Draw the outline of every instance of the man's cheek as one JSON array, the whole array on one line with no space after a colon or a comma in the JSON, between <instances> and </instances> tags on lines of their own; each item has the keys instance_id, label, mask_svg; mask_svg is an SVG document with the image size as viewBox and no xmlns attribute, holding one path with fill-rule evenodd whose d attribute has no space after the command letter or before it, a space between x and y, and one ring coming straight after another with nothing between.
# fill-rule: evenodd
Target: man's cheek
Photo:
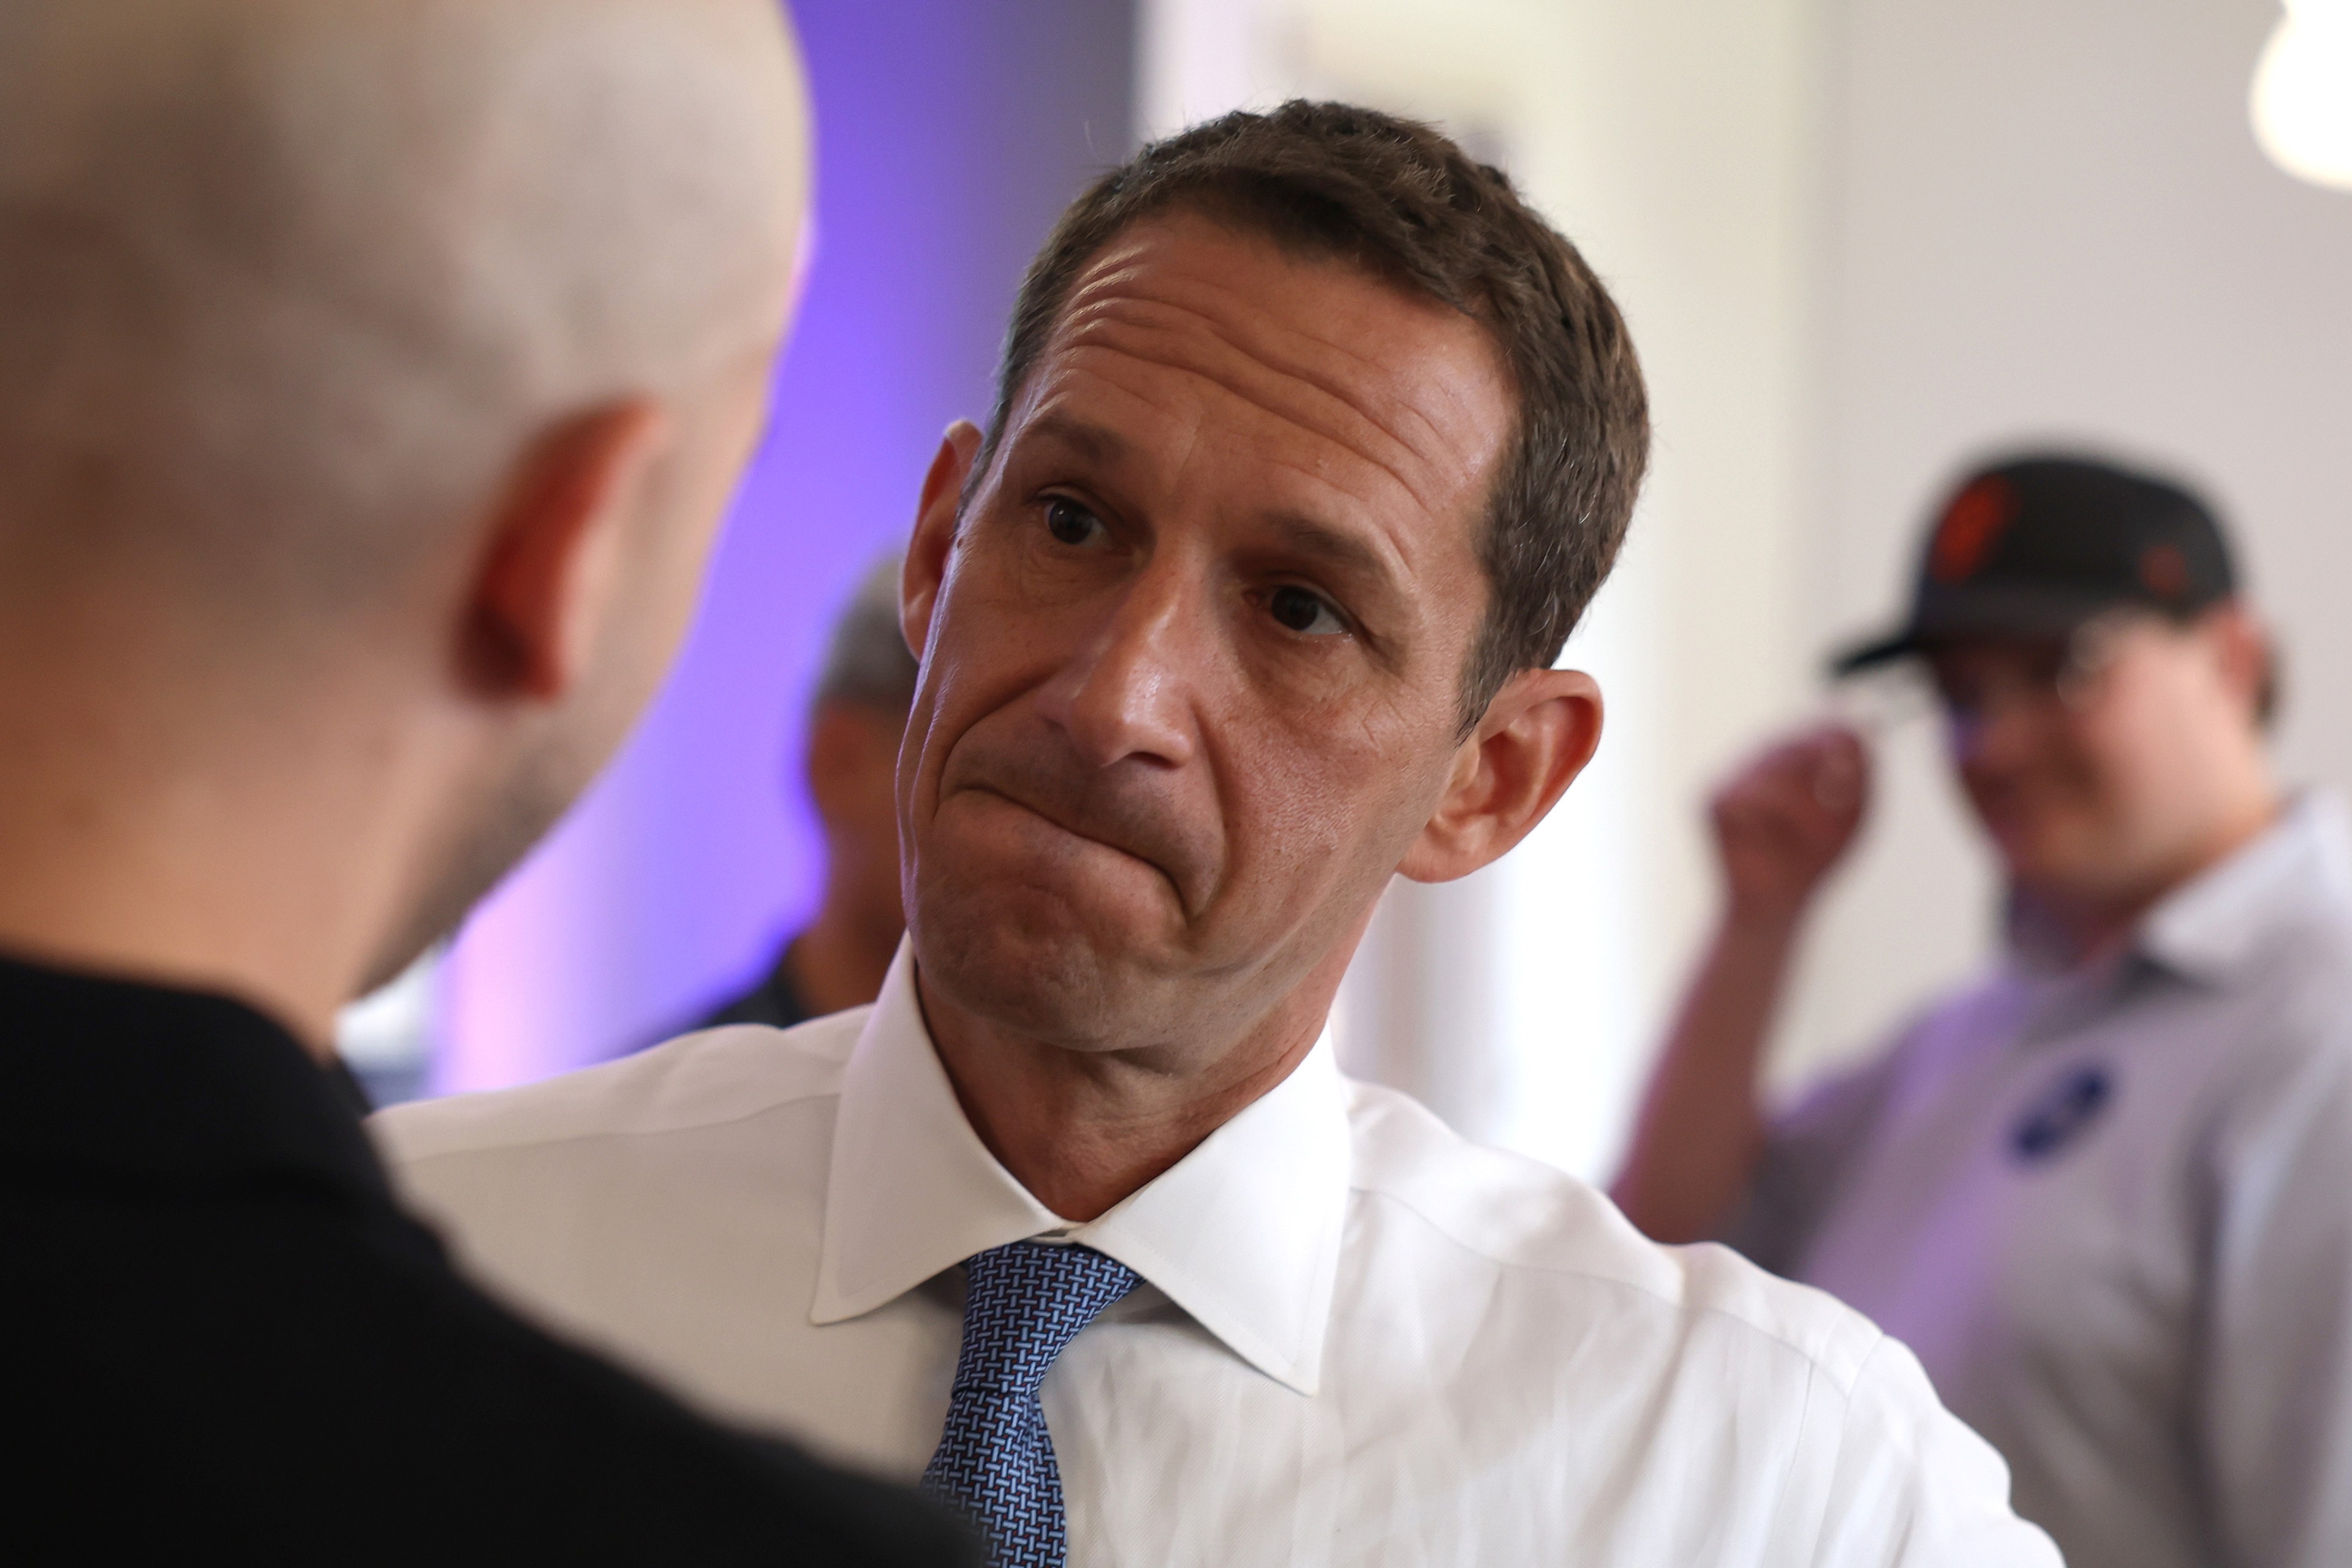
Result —
<instances>
[{"instance_id":1,"label":"man's cheek","mask_svg":"<svg viewBox=\"0 0 2352 1568\"><path fill-rule=\"evenodd\" d=\"M1360 771L1328 773L1301 769L1280 797L1286 807L1272 833L1274 855L1296 883L1318 882L1335 869L1339 858L1363 851L1367 838L1382 831L1388 813L1360 791L1365 774Z\"/></svg>"}]
</instances>

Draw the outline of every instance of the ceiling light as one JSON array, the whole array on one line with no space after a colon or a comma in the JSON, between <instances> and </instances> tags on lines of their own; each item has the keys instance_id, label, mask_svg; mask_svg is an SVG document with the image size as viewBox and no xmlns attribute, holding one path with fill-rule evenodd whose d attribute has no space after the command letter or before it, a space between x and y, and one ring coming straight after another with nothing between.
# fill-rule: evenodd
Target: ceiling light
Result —
<instances>
[{"instance_id":1,"label":"ceiling light","mask_svg":"<svg viewBox=\"0 0 2352 1568\"><path fill-rule=\"evenodd\" d=\"M2272 36L2256 68L2251 96L2251 114L2257 141L2273 162L2291 174L2317 184L2352 191L2352 0L2285 0L2285 15Z\"/></svg>"}]
</instances>

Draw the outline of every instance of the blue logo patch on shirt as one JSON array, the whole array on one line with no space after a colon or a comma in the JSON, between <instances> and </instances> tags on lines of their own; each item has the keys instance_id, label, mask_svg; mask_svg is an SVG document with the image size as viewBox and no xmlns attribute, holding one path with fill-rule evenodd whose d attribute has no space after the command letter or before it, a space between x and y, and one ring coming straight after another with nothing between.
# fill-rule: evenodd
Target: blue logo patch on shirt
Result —
<instances>
[{"instance_id":1,"label":"blue logo patch on shirt","mask_svg":"<svg viewBox=\"0 0 2352 1568\"><path fill-rule=\"evenodd\" d=\"M2011 1155L2021 1164L2039 1164L2051 1159L2096 1121L2114 1097L2114 1082L2107 1069L2095 1063L2074 1066L2027 1108L2011 1127L2008 1141Z\"/></svg>"}]
</instances>

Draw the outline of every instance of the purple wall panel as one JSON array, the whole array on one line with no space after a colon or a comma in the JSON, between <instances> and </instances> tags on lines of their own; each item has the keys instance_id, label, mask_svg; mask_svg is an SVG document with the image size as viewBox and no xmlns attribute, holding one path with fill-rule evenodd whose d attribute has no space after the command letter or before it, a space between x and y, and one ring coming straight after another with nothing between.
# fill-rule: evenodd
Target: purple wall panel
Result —
<instances>
[{"instance_id":1,"label":"purple wall panel","mask_svg":"<svg viewBox=\"0 0 2352 1568\"><path fill-rule=\"evenodd\" d=\"M1002 325L1021 270L1066 200L1130 146L1133 22L1125 0L794 0L818 114L817 235L804 308L777 382L772 427L723 535L705 605L676 674L614 767L551 838L476 914L461 934L445 971L436 1088L445 1092L510 1085L608 1057L649 1041L758 970L815 896L818 850L798 785L803 694L816 669L828 621L867 561L905 535L921 474L950 419L983 414Z\"/></svg>"}]
</instances>

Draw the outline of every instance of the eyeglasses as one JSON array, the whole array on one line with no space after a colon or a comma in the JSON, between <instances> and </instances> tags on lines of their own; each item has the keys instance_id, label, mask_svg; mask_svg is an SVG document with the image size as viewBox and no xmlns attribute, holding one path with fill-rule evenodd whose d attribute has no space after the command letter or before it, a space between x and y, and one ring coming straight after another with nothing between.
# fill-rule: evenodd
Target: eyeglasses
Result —
<instances>
[{"instance_id":1,"label":"eyeglasses","mask_svg":"<svg viewBox=\"0 0 2352 1568\"><path fill-rule=\"evenodd\" d=\"M2130 629L2150 619L2146 612L2125 608L2092 619L2068 635L2038 643L2004 640L1981 645L1981 653L1948 653L1943 658L1896 663L1841 682L1832 689L1832 706L1838 718L1866 737L1881 736L1934 711L1957 728L1974 728L2010 710L2074 714L2095 705Z\"/></svg>"},{"instance_id":2,"label":"eyeglasses","mask_svg":"<svg viewBox=\"0 0 2352 1568\"><path fill-rule=\"evenodd\" d=\"M2095 706L2130 632L2149 619L2143 611L2112 612L2087 621L2065 637L2041 643L2003 643L1973 656L1957 652L1928 661L1935 691L1948 721L1956 727L1976 727L2012 709L2042 713L2079 713Z\"/></svg>"}]
</instances>

